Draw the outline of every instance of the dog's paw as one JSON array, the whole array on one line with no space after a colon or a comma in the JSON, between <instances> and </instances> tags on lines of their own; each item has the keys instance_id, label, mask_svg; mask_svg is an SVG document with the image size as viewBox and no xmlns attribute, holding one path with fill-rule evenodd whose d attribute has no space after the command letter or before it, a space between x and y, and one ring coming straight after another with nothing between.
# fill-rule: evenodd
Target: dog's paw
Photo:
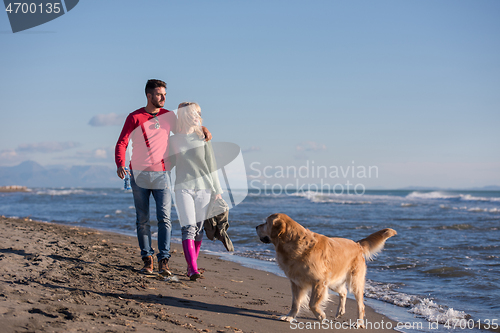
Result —
<instances>
[{"instance_id":1,"label":"dog's paw","mask_svg":"<svg viewBox=\"0 0 500 333\"><path fill-rule=\"evenodd\" d=\"M296 318L289 316L286 315L282 316L278 319L281 321L289 322L291 323L297 320L294 319Z\"/></svg>"},{"instance_id":2,"label":"dog's paw","mask_svg":"<svg viewBox=\"0 0 500 333\"><path fill-rule=\"evenodd\" d=\"M335 319L338 319L342 317L345 313L345 311L343 311L339 310L336 315Z\"/></svg>"},{"instance_id":3,"label":"dog's paw","mask_svg":"<svg viewBox=\"0 0 500 333\"><path fill-rule=\"evenodd\" d=\"M364 329L365 327L363 320L360 320L358 319L355 325L356 328L360 329Z\"/></svg>"},{"instance_id":4,"label":"dog's paw","mask_svg":"<svg viewBox=\"0 0 500 333\"><path fill-rule=\"evenodd\" d=\"M328 319L326 319L326 314L324 313L320 313L317 317L318 321L323 322Z\"/></svg>"}]
</instances>

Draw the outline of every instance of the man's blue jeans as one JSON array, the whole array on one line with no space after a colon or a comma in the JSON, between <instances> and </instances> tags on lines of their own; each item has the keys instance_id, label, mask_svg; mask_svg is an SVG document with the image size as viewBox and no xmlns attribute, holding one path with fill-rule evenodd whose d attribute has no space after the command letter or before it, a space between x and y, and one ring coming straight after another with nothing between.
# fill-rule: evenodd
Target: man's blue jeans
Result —
<instances>
[{"instance_id":1,"label":"man's blue jeans","mask_svg":"<svg viewBox=\"0 0 500 333\"><path fill-rule=\"evenodd\" d=\"M155 253L152 247L150 225L150 214L149 210L151 193L155 199L158 224L158 246L159 252L157 256L158 260L170 258L170 246L172 230L170 215L171 213L171 194L170 189L166 186L159 189L154 189L138 186L134 176L132 174L131 179L131 183L136 211L136 221L138 241L142 257L151 256ZM166 179L164 179L165 184L170 184L169 174L165 171L163 174ZM138 177L146 176L148 174L143 172Z\"/></svg>"}]
</instances>

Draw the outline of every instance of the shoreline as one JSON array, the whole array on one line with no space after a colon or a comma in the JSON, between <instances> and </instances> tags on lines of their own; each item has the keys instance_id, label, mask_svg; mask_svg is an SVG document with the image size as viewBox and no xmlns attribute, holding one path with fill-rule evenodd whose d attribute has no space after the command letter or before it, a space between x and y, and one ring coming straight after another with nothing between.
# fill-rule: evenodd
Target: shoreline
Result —
<instances>
[{"instance_id":1,"label":"shoreline","mask_svg":"<svg viewBox=\"0 0 500 333\"><path fill-rule=\"evenodd\" d=\"M206 270L202 279L192 283L184 274L186 267L180 244L172 243L172 257L168 265L178 280L143 275L138 272L142 265L136 238L115 233L24 219L0 217L1 239L0 268L3 274L0 283L0 325L9 332L35 331L40 332L96 331L184 332L188 331L207 332L287 332L303 329L319 331L343 328L348 330L355 329L347 324L356 320L357 312L355 302L351 299L347 299L346 314L338 321L333 321L339 297L333 296L327 306L327 314L330 324L321 328L309 309L301 311L296 325L278 321L279 316L288 312L291 301L291 291L287 279L268 272L251 268L202 252L199 259L199 266ZM366 306L365 319L375 327L362 332L394 332L396 322Z\"/></svg>"}]
</instances>

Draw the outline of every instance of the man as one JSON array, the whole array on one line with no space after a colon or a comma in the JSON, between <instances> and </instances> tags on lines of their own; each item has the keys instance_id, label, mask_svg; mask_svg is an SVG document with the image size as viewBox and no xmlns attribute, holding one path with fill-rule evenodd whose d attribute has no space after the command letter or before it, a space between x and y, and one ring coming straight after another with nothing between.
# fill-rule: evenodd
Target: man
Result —
<instances>
[{"instance_id":1,"label":"man","mask_svg":"<svg viewBox=\"0 0 500 333\"><path fill-rule=\"evenodd\" d=\"M147 82L145 90L147 101L147 105L129 114L126 120L116 145L115 152L115 160L117 167L117 174L122 180L126 174L131 174L131 183L136 211L136 220L138 241L144 266L140 271L145 274L152 274L154 269L153 258L154 251L152 247L149 217L149 200L152 193L155 200L158 225L158 252L157 256L159 273L163 275L170 275L168 264L170 256L170 243L172 230L170 217L171 209L171 199L169 171L171 167L168 157L168 145L170 132L176 132L176 117L174 113L163 108L166 97L166 83L160 80L151 79ZM132 155L130 163L130 171L126 170L125 161L126 150L130 139L132 143ZM203 128L207 141L211 139L211 135L206 128Z\"/></svg>"}]
</instances>

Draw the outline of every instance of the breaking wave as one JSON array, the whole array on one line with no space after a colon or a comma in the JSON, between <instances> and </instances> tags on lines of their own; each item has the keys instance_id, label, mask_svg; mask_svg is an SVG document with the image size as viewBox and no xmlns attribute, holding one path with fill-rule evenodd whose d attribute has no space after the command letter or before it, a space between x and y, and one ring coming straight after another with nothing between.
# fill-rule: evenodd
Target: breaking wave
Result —
<instances>
[{"instance_id":1,"label":"breaking wave","mask_svg":"<svg viewBox=\"0 0 500 333\"><path fill-rule=\"evenodd\" d=\"M449 199L465 201L472 201L495 202L500 202L500 198L494 197L490 198L486 197L480 197L474 196L470 194L461 194L449 193L441 191L425 192L414 191L406 196L406 198L413 199L442 199L449 200Z\"/></svg>"},{"instance_id":2,"label":"breaking wave","mask_svg":"<svg viewBox=\"0 0 500 333\"><path fill-rule=\"evenodd\" d=\"M94 192L84 190L82 189L47 189L43 190L39 190L35 192L35 194L40 195L60 196L64 195L83 194L91 194Z\"/></svg>"},{"instance_id":3,"label":"breaking wave","mask_svg":"<svg viewBox=\"0 0 500 333\"><path fill-rule=\"evenodd\" d=\"M412 313L431 322L438 322L443 324L449 321L471 318L471 316L463 311L456 310L436 303L431 299L404 293L394 290L399 286L392 284L382 283L368 280L365 287L365 297L377 299L402 307L408 308L408 312Z\"/></svg>"}]
</instances>

